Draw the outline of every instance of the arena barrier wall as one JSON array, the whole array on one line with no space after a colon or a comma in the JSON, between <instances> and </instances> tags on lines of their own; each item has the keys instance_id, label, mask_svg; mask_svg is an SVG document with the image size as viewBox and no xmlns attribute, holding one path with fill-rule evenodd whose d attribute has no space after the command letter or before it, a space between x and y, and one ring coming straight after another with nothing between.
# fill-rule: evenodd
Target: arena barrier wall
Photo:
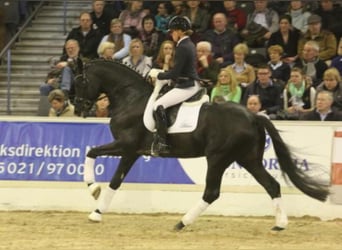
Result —
<instances>
[{"instance_id":1,"label":"arena barrier wall","mask_svg":"<svg viewBox=\"0 0 342 250\"><path fill-rule=\"evenodd\" d=\"M112 141L107 119L92 118L88 119L76 118L69 119L49 118L38 118L0 117L0 210L67 210L90 211L96 206L96 202L91 198L82 180L84 156L89 148ZM294 148L296 164L311 176L331 184L332 196L327 202L321 203L304 195L284 180L280 173L278 163L273 151L272 142L268 136L265 147L264 166L281 184L284 199L289 215L296 216L311 215L325 219L342 218L341 199L342 195L341 156L337 153L342 151L341 123L301 122L278 121L274 123L280 131L285 142ZM148 213L159 212L184 213L201 197L205 179L206 163L205 158L184 159L168 158L164 159L142 156L131 170L118 194L114 197L111 208L115 212ZM225 215L273 215L271 201L266 193L256 181L240 166L235 163L224 173L222 184L222 193L220 199L211 206L206 213ZM95 163L96 178L104 188L116 169L119 157L99 157Z\"/></svg>"}]
</instances>

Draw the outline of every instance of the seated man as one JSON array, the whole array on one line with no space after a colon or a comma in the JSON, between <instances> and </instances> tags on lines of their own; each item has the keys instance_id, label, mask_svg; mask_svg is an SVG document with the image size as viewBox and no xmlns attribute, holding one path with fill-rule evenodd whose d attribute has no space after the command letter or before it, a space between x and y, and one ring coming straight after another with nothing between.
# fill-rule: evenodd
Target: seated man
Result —
<instances>
[{"instance_id":1,"label":"seated man","mask_svg":"<svg viewBox=\"0 0 342 250\"><path fill-rule=\"evenodd\" d=\"M220 64L220 67L224 67L232 64L234 59L233 54L233 50L235 45L239 43L239 38L236 33L231 30L227 28L228 21L226 16L222 13L217 13L212 17L213 23L213 29L209 29L204 33L203 40L208 41L212 46L212 53L214 60Z\"/></svg>"},{"instance_id":2,"label":"seated man","mask_svg":"<svg viewBox=\"0 0 342 250\"><path fill-rule=\"evenodd\" d=\"M276 113L281 109L282 105L282 90L280 86L272 81L271 76L271 70L268 65L261 65L257 70L257 80L246 88L244 95L242 99L242 104L246 106L247 104L248 97L252 95L258 95L261 101L261 111L269 115L271 119L276 117Z\"/></svg>"},{"instance_id":3,"label":"seated man","mask_svg":"<svg viewBox=\"0 0 342 250\"><path fill-rule=\"evenodd\" d=\"M52 91L51 91L48 97L48 100L51 106L49 113L49 117L62 117L60 116L67 117L71 117L75 116L74 113L74 106L68 102L64 95L63 91L59 90L60 89L56 89Z\"/></svg>"},{"instance_id":4,"label":"seated man","mask_svg":"<svg viewBox=\"0 0 342 250\"><path fill-rule=\"evenodd\" d=\"M342 121L342 113L332 107L333 100L333 96L331 92L327 91L322 91L317 93L316 100L316 106L314 110L307 113L303 113L299 120L323 121Z\"/></svg>"},{"instance_id":5,"label":"seated man","mask_svg":"<svg viewBox=\"0 0 342 250\"><path fill-rule=\"evenodd\" d=\"M308 81L316 88L322 81L324 72L328 67L326 63L318 57L320 49L320 48L317 42L313 41L307 41L304 46L303 49L302 53L302 57L297 59L295 62L294 67L296 67L301 68L306 76Z\"/></svg>"},{"instance_id":6,"label":"seated man","mask_svg":"<svg viewBox=\"0 0 342 250\"><path fill-rule=\"evenodd\" d=\"M302 53L305 43L312 40L317 42L319 47L319 52L318 56L320 60L326 61L332 59L336 54L337 47L337 43L335 35L331 32L327 30L322 30L322 20L320 16L313 14L308 19L308 31L299 39L298 44L298 49L299 57L303 57L303 53Z\"/></svg>"},{"instance_id":7,"label":"seated man","mask_svg":"<svg viewBox=\"0 0 342 250\"><path fill-rule=\"evenodd\" d=\"M66 96L66 98L73 96L73 84L74 78L77 74L82 73L83 63L79 56L79 46L76 40L71 39L66 42L65 47L67 54L66 56L62 55L60 63L59 61L55 66L55 68L60 70L61 75L59 79L54 79L54 77L49 77L45 83L40 86L40 91L41 95L46 96L53 90L56 88L62 89Z\"/></svg>"}]
</instances>

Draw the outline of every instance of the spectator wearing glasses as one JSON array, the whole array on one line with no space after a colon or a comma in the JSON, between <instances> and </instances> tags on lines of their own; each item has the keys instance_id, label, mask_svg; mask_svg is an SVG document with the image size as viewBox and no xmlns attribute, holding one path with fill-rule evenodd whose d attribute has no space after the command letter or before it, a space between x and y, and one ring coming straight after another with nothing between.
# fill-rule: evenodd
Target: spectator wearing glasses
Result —
<instances>
[{"instance_id":1,"label":"spectator wearing glasses","mask_svg":"<svg viewBox=\"0 0 342 250\"><path fill-rule=\"evenodd\" d=\"M276 119L276 114L282 107L282 90L280 86L272 81L271 76L271 70L267 64L265 65L260 65L257 71L257 78L255 82L249 85L246 89L242 100L242 104L246 106L249 95L258 95L261 101L262 106L261 111L264 111L268 115L269 115L271 119Z\"/></svg>"}]
</instances>

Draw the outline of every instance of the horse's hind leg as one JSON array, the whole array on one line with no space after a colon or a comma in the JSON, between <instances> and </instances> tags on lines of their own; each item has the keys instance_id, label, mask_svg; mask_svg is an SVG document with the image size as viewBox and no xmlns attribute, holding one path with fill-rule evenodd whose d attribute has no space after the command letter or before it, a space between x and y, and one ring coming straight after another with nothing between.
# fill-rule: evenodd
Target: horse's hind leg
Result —
<instances>
[{"instance_id":1,"label":"horse's hind leg","mask_svg":"<svg viewBox=\"0 0 342 250\"><path fill-rule=\"evenodd\" d=\"M109 185L106 189L101 196L97 207L88 217L89 220L95 222L100 222L102 219L102 213L107 212L113 197L114 196L116 191L121 185L124 179L133 165L136 160L137 160L139 156L137 155L131 155L129 156L123 156L120 161L119 165L114 175L113 176Z\"/></svg>"},{"instance_id":2,"label":"horse's hind leg","mask_svg":"<svg viewBox=\"0 0 342 250\"><path fill-rule=\"evenodd\" d=\"M276 223L272 230L275 231L280 231L286 228L288 221L287 215L283 206L281 198L281 192L279 183L266 171L263 165L261 160L257 160L253 159L247 160L246 159L242 162L237 162L240 164L245 167L245 168L256 180L259 184L263 186L272 199L273 204L275 212L275 217Z\"/></svg>"},{"instance_id":3,"label":"horse's hind leg","mask_svg":"<svg viewBox=\"0 0 342 250\"><path fill-rule=\"evenodd\" d=\"M204 193L202 199L184 215L181 221L175 225L174 229L178 231L188 225L192 224L208 207L212 203L219 197L220 193L220 188L221 184L222 176L225 170L234 160L229 157L220 155L213 157L207 157L208 167L206 178L206 184Z\"/></svg>"}]
</instances>

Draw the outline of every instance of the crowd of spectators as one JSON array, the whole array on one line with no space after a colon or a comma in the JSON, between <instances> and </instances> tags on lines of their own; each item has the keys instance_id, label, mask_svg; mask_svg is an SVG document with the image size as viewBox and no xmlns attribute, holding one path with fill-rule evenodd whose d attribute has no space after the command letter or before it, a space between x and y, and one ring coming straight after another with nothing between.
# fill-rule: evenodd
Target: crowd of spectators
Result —
<instances>
[{"instance_id":1,"label":"crowd of spectators","mask_svg":"<svg viewBox=\"0 0 342 250\"><path fill-rule=\"evenodd\" d=\"M271 0L238 1L234 0L224 1L112 1L94 0L90 11L80 13L79 26L71 30L67 37L61 60L63 64L59 86L67 98L72 95L72 79L64 80L82 70L81 64L96 58L121 61L145 76L152 67L168 70L173 67L174 45L167 31L167 24L172 16L179 15L188 17L191 22L193 33L190 38L196 44L197 54L197 72L200 77L212 83L208 89L212 102L232 101L247 105L250 96L254 96L250 102L261 106L259 112L267 115L272 119L301 119L311 112L324 112L317 108L316 100L320 91L330 92L333 100L327 112L342 112L342 84L341 80L342 64L342 1L330 0L320 0L316 1L300 0L279 1ZM56 87L48 81L41 86L41 95L46 95ZM67 45L71 40L79 49L78 55L71 58ZM62 81L68 81L67 85Z\"/></svg>"}]
</instances>

